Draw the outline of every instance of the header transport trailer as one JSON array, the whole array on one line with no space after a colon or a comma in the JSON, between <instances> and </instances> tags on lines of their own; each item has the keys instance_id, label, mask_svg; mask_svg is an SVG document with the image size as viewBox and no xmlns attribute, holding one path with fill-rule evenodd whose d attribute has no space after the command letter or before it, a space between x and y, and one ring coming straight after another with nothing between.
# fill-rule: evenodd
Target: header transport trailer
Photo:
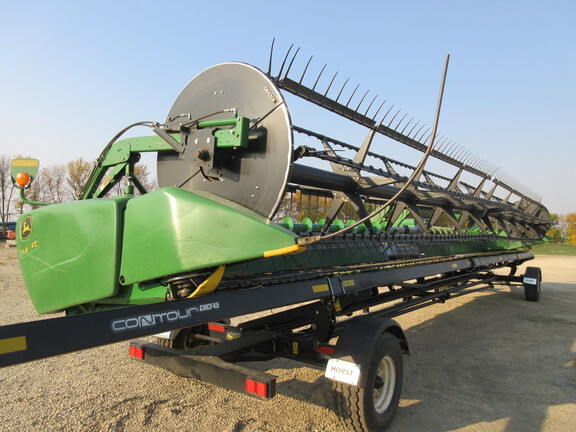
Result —
<instances>
[{"instance_id":1,"label":"header transport trailer","mask_svg":"<svg viewBox=\"0 0 576 432\"><path fill-rule=\"evenodd\" d=\"M324 368L326 377L333 381L338 414L351 430L380 431L391 422L399 402L403 372L403 354L409 353L408 340L393 317L500 283L523 284L526 300L539 300L541 271L533 266L516 276L517 266L533 258L528 247L542 240L550 224L549 212L535 198L520 190L501 169L437 136L442 89L432 131L369 98L345 91L346 83L334 88L335 75L320 92L318 75L308 86L308 63L295 81L291 78L297 56L288 51L277 73L272 73L272 54L267 73L245 63L223 63L210 68L193 78L176 99L165 122L135 122L115 136L98 159L78 201L51 205L26 200L26 192L39 172L36 159L14 160L12 175L24 201L37 208L20 216L17 228L17 245L24 282L38 313L66 312L62 317L0 327L0 365L5 366L156 333L157 343L131 342L130 355L146 363L263 399L275 397L276 377L244 367L240 362L286 357ZM295 95L341 117L339 126L355 124L367 128L366 138L358 146L332 137L328 130L314 130L293 124L283 93ZM157 152L158 189L148 192L133 172L142 152ZM377 140L400 143L424 154L421 163L414 166L379 153ZM134 126L150 128L155 135L119 140L122 134ZM423 169L428 157L444 164L443 174ZM125 195L109 196L109 192L124 181ZM495 274L498 268L509 268L509 275Z\"/></svg>"}]
</instances>

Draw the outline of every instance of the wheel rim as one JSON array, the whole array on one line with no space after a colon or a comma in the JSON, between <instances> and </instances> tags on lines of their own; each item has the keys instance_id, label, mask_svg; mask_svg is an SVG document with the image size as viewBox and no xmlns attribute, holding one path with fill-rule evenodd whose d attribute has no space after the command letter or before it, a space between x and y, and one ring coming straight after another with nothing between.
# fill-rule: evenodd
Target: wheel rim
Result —
<instances>
[{"instance_id":1,"label":"wheel rim","mask_svg":"<svg viewBox=\"0 0 576 432\"><path fill-rule=\"evenodd\" d=\"M390 356L385 356L381 361L378 367L375 380L374 397L374 405L377 412L382 413L387 410L393 397L396 379L396 369L394 359Z\"/></svg>"}]
</instances>

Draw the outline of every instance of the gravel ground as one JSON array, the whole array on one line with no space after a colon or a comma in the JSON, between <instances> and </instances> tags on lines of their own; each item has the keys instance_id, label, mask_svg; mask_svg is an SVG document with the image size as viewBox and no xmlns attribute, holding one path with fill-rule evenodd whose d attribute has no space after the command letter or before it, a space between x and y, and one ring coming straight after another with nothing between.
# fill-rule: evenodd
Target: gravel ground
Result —
<instances>
[{"instance_id":1,"label":"gravel ground","mask_svg":"<svg viewBox=\"0 0 576 432\"><path fill-rule=\"evenodd\" d=\"M540 303L524 302L522 288L501 287L451 300L398 318L406 333L412 356L406 357L404 384L400 406L390 431L574 431L576 422L576 257L539 256L528 265L542 267L544 281ZM259 431L342 431L334 410L330 385L321 372L284 359L250 365L278 376L278 396L270 401L261 401L188 379L130 360L127 342L0 369L0 431L225 431L236 432ZM0 244L0 325L39 319L27 297L18 266L15 248L6 249Z\"/></svg>"}]
</instances>

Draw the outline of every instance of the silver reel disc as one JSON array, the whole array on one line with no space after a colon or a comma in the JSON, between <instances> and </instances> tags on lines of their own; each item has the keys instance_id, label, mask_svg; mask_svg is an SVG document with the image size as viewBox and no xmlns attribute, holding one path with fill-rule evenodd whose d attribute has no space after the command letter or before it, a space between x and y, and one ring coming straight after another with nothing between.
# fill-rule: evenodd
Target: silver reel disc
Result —
<instances>
[{"instance_id":1,"label":"silver reel disc","mask_svg":"<svg viewBox=\"0 0 576 432\"><path fill-rule=\"evenodd\" d=\"M223 63L207 69L191 80L176 99L168 115L166 123L171 131L177 132L192 119L214 120L231 118L234 114L230 111L236 110L238 116L250 118L250 137L247 148L215 149L218 154L213 167L207 169L194 157L191 143L186 143L188 149L182 154L171 152L158 152L157 165L159 187L175 186L192 191L206 191L235 202L267 218L272 218L281 202L288 182L293 150L293 137L289 113L281 93L267 75L255 67L242 63ZM189 142L200 134L203 130L192 131L188 138Z\"/></svg>"}]
</instances>

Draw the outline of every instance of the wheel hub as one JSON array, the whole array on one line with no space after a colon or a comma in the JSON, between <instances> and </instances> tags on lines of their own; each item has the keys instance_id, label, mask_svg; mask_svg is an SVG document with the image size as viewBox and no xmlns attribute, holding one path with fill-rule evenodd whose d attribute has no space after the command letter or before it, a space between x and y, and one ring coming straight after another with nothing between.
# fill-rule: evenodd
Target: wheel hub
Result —
<instances>
[{"instance_id":1,"label":"wheel hub","mask_svg":"<svg viewBox=\"0 0 576 432\"><path fill-rule=\"evenodd\" d=\"M396 369L394 361L391 356L385 356L379 364L374 384L374 405L377 412L382 413L387 410L393 397L396 379Z\"/></svg>"}]
</instances>

